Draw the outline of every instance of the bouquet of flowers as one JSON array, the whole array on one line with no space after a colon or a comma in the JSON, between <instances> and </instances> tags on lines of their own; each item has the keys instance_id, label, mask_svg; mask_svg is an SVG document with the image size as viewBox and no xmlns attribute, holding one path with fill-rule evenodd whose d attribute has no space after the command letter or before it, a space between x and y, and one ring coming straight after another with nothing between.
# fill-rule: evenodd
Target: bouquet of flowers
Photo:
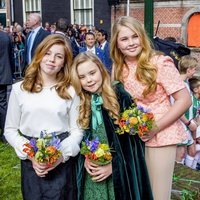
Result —
<instances>
[{"instance_id":1,"label":"bouquet of flowers","mask_svg":"<svg viewBox=\"0 0 200 200\"><path fill-rule=\"evenodd\" d=\"M59 150L60 146L60 140L56 135L55 133L48 134L45 132L46 133L41 132L40 137L39 139L31 139L29 143L24 144L25 148L24 147L23 151L26 152L29 157L34 157L37 162L42 163L47 163L45 164L52 166L50 165L54 164L61 155L61 151Z\"/></svg>"},{"instance_id":2,"label":"bouquet of flowers","mask_svg":"<svg viewBox=\"0 0 200 200\"><path fill-rule=\"evenodd\" d=\"M142 136L152 129L155 125L155 121L153 113L152 113L147 110L146 110L141 106L137 106L134 104L133 104L121 114L119 124L119 128L115 131L119 134L123 134L126 132L127 132L131 135L133 135L137 134L141 137Z\"/></svg>"},{"instance_id":3,"label":"bouquet of flowers","mask_svg":"<svg viewBox=\"0 0 200 200\"><path fill-rule=\"evenodd\" d=\"M106 144L100 143L99 139L98 137L90 141L88 139L83 142L82 141L82 146L80 152L81 154L85 156L86 159L88 159L95 164L100 165L106 165L110 163L112 159L112 157L109 146Z\"/></svg>"}]
</instances>

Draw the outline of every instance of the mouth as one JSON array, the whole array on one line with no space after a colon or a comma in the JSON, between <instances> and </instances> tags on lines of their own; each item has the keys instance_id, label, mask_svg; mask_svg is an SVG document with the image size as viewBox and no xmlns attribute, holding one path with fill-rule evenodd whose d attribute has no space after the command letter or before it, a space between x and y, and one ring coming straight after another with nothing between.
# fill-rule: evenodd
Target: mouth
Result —
<instances>
[{"instance_id":1,"label":"mouth","mask_svg":"<svg viewBox=\"0 0 200 200\"><path fill-rule=\"evenodd\" d=\"M47 67L52 68L56 67L55 66L51 64L47 64Z\"/></svg>"},{"instance_id":2,"label":"mouth","mask_svg":"<svg viewBox=\"0 0 200 200\"><path fill-rule=\"evenodd\" d=\"M129 51L134 51L138 48L136 47L130 47L126 49Z\"/></svg>"},{"instance_id":3,"label":"mouth","mask_svg":"<svg viewBox=\"0 0 200 200\"><path fill-rule=\"evenodd\" d=\"M95 86L95 83L93 84L86 86L90 88Z\"/></svg>"}]
</instances>

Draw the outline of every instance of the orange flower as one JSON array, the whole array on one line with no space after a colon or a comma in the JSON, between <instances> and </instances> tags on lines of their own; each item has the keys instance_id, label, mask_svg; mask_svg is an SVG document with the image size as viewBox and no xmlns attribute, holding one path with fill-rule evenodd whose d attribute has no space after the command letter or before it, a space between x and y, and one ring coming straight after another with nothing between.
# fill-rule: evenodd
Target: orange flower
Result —
<instances>
[{"instance_id":1,"label":"orange flower","mask_svg":"<svg viewBox=\"0 0 200 200\"><path fill-rule=\"evenodd\" d=\"M153 120L154 118L154 117L153 113L146 113L148 117L148 119Z\"/></svg>"},{"instance_id":2,"label":"orange flower","mask_svg":"<svg viewBox=\"0 0 200 200\"><path fill-rule=\"evenodd\" d=\"M56 154L57 149L53 146L50 146L46 147L46 152L51 155L52 155Z\"/></svg>"},{"instance_id":3,"label":"orange flower","mask_svg":"<svg viewBox=\"0 0 200 200\"><path fill-rule=\"evenodd\" d=\"M131 125L134 125L138 123L138 119L135 117L130 117L129 121Z\"/></svg>"}]
</instances>

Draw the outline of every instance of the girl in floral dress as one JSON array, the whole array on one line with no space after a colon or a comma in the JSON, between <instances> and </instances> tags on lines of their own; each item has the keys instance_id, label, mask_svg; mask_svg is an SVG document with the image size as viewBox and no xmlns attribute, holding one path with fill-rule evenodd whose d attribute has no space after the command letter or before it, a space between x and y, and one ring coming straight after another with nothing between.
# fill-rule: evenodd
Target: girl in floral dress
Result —
<instances>
[{"instance_id":1,"label":"girl in floral dress","mask_svg":"<svg viewBox=\"0 0 200 200\"><path fill-rule=\"evenodd\" d=\"M151 47L150 42L141 23L132 17L127 17L123 16L116 20L112 28L111 45L111 56L114 63L112 76L114 80L118 80L124 83L125 88L135 100L136 104L150 110L155 115L156 126L141 138L146 142L145 156L151 184L154 200L170 200L172 180L176 151L176 145L186 139L186 135L182 126L178 120L189 107L191 104L190 96L171 58L155 52ZM174 104L171 106L169 99L171 94L175 100Z\"/></svg>"}]
</instances>

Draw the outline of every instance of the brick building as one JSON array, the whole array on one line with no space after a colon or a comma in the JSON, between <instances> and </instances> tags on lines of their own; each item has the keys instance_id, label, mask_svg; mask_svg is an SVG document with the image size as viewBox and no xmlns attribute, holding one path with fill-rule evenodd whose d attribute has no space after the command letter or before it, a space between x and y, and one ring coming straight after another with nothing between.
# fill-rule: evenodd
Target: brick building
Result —
<instances>
[{"instance_id":1,"label":"brick building","mask_svg":"<svg viewBox=\"0 0 200 200\"><path fill-rule=\"evenodd\" d=\"M7 16L4 22L12 22L16 21L21 24L25 22L28 14L31 12L37 12L42 14L43 24L47 21L51 23L55 22L58 18L63 17L67 18L71 24L72 23L83 24L89 26L95 26L98 28L102 28L110 32L110 28L113 21L118 17L127 14L127 4L128 0L61 0L57 1L41 0L4 0L0 1L3 6L5 1L11 7L10 12L10 15L7 8ZM154 10L153 14L154 18L154 33L155 33L159 22L159 27L157 31L157 37L164 38L170 36L175 37L177 41L182 43L191 48L193 53L200 59L200 49L199 51L200 43L200 0L172 0L168 1L164 0L154 0ZM130 0L129 13L130 16L134 16L142 22L144 22L144 4L145 0ZM2 11L0 7L0 12L6 12L6 10Z\"/></svg>"},{"instance_id":2,"label":"brick building","mask_svg":"<svg viewBox=\"0 0 200 200\"><path fill-rule=\"evenodd\" d=\"M161 38L170 37L168 36L175 37L177 41L182 43L190 47L194 56L198 58L200 63L200 4L200 0L184 0L180 1L174 0L169 1L159 0L154 0L154 32L155 34L159 21L160 21L159 27L157 32L157 36ZM129 15L134 17L144 23L144 0L130 0ZM117 17L121 16L126 15L127 11L127 0L121 0L118 5L112 8L112 23Z\"/></svg>"}]
</instances>

